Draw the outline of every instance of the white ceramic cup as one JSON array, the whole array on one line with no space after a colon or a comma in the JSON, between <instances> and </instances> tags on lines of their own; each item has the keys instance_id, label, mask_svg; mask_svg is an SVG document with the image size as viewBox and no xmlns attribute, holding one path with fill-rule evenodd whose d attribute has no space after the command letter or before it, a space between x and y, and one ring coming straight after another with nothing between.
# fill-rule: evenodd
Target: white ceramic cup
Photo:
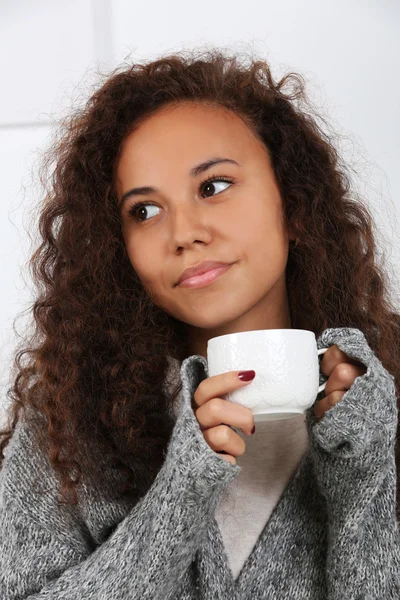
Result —
<instances>
[{"instance_id":1,"label":"white ceramic cup","mask_svg":"<svg viewBox=\"0 0 400 600\"><path fill-rule=\"evenodd\" d=\"M241 332L214 337L209 340L207 346L207 359L209 376L213 376L231 371L253 370L257 373L251 383L221 397L252 409L255 422L284 419L303 414L315 401L318 393L325 389L326 382L319 386L319 358L328 348L318 349L314 332L300 329L267 329Z\"/></svg>"}]
</instances>

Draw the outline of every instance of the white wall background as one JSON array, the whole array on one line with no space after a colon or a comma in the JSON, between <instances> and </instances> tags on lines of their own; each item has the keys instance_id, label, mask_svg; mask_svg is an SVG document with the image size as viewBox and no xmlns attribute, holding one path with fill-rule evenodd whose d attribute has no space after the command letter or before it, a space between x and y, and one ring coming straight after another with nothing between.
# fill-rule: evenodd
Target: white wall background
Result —
<instances>
[{"instance_id":1,"label":"white wall background","mask_svg":"<svg viewBox=\"0 0 400 600\"><path fill-rule=\"evenodd\" d=\"M291 70L302 72L308 83L308 91L318 110L342 137L340 143L344 157L353 165L355 186L363 193L383 236L381 248L387 253L394 288L400 282L400 182L398 177L400 125L400 3L396 0L280 0L248 0L244 3L204 0L198 5L180 0L147 3L124 0L70 0L66 3L43 0L0 0L0 68L2 87L0 98L0 162L2 191L0 207L0 260L2 292L0 299L0 418L6 405L4 393L10 382L9 371L17 338L13 330L13 320L33 299L26 263L33 248L31 238L37 234L30 229L31 212L41 193L36 171L42 151L49 144L51 133L64 112L84 101L96 84L98 70L103 73L124 62L154 59L162 53L209 45L238 50L250 50L271 61L273 74L277 77ZM23 335L23 324L28 315L16 322L17 332ZM400 310L400 297L393 298Z\"/></svg>"}]
</instances>

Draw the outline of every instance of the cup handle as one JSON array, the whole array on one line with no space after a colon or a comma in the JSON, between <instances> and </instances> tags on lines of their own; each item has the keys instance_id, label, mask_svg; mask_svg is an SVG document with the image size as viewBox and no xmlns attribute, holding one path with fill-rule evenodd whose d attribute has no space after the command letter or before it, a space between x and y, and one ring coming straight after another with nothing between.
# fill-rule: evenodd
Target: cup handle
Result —
<instances>
[{"instance_id":1,"label":"cup handle","mask_svg":"<svg viewBox=\"0 0 400 600\"><path fill-rule=\"evenodd\" d=\"M324 353L328 350L328 346L327 348L318 349L317 352L318 356L319 356ZM325 382L319 386L318 389L318 394L325 389L326 383L328 382Z\"/></svg>"}]
</instances>

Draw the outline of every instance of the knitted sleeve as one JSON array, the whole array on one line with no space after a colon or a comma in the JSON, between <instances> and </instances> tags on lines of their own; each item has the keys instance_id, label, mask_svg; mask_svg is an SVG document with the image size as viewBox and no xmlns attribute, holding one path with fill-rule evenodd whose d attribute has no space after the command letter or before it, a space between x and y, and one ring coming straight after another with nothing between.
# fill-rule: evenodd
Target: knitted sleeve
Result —
<instances>
[{"instance_id":1,"label":"knitted sleeve","mask_svg":"<svg viewBox=\"0 0 400 600\"><path fill-rule=\"evenodd\" d=\"M31 452L24 446L24 430L20 421L12 439L13 446L3 464L0 477L0 599L5 600L97 600L101 599L114 600L138 599L145 600L175 600L199 545L213 516L219 498L224 488L240 471L240 467L223 460L206 444L191 407L192 384L183 376L183 401L171 436L165 461L147 494L135 505L104 543L93 550L83 544L81 539L68 538L68 530L63 537L59 535L57 510L53 511L47 523L38 518L40 511L49 510L45 497L38 498L26 483L29 474L25 470L24 452ZM16 501L12 491L17 486L24 486L25 502ZM14 461L17 452L22 460ZM22 465L19 471L15 469L15 464ZM34 511L27 509L35 503Z\"/></svg>"},{"instance_id":2,"label":"knitted sleeve","mask_svg":"<svg viewBox=\"0 0 400 600\"><path fill-rule=\"evenodd\" d=\"M367 372L357 378L338 404L326 412L324 417L319 420L315 417L312 406L305 414L310 440L310 449L320 491L326 499L329 523L326 574L328 593L327 600L362 599L378 600L399 598L400 582L400 537L396 514L396 477L395 448L398 412L394 377L386 371L368 344L363 333L355 328L325 329L318 341L318 349L335 344L350 357L359 361L367 367Z\"/></svg>"}]
</instances>

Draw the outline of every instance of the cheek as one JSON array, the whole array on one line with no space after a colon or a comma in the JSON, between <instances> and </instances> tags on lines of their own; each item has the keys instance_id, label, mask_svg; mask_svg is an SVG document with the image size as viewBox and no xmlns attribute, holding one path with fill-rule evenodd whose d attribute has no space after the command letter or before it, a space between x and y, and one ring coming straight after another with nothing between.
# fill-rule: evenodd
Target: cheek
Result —
<instances>
[{"instance_id":1,"label":"cheek","mask_svg":"<svg viewBox=\"0 0 400 600\"><path fill-rule=\"evenodd\" d=\"M128 240L126 244L126 250L130 261L139 278L145 287L151 285L153 281L157 281L157 275L156 271L157 267L157 261L154 260L156 253L153 245L147 248L143 242L139 244Z\"/></svg>"},{"instance_id":2,"label":"cheek","mask_svg":"<svg viewBox=\"0 0 400 600\"><path fill-rule=\"evenodd\" d=\"M242 224L236 227L235 238L240 252L248 259L253 270L264 273L270 271L280 271L286 267L288 247L286 238L278 214L273 211L258 211L252 214L247 213L247 219L244 214L238 222Z\"/></svg>"},{"instance_id":3,"label":"cheek","mask_svg":"<svg viewBox=\"0 0 400 600\"><path fill-rule=\"evenodd\" d=\"M168 309L168 290L170 283L165 281L166 275L163 261L157 257L162 256L161 251L157 250L154 241L150 240L148 245L141 243L139 249L137 244L128 244L127 250L130 262L135 270L142 285L146 293L151 299L154 304L166 310Z\"/></svg>"}]
</instances>

